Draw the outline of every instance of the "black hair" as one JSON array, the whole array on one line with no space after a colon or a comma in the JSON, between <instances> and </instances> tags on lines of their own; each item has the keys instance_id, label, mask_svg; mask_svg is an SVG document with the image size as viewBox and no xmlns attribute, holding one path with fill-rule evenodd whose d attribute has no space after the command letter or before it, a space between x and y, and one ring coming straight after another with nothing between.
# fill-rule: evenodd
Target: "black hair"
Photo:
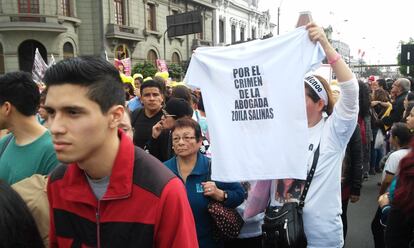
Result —
<instances>
[{"instance_id":1,"label":"black hair","mask_svg":"<svg viewBox=\"0 0 414 248\"><path fill-rule=\"evenodd\" d=\"M408 92L407 97L406 95L407 101L414 101L414 92L410 92L412 91Z\"/></svg>"},{"instance_id":2,"label":"black hair","mask_svg":"<svg viewBox=\"0 0 414 248\"><path fill-rule=\"evenodd\" d=\"M147 80L141 84L140 91L141 96L142 94L144 89L150 87L154 87L159 89L161 95L165 96L165 86L161 83L157 81L151 80Z\"/></svg>"},{"instance_id":3,"label":"black hair","mask_svg":"<svg viewBox=\"0 0 414 248\"><path fill-rule=\"evenodd\" d=\"M381 88L386 89L386 83L385 79L381 78L380 78L376 80L378 84Z\"/></svg>"},{"instance_id":4,"label":"black hair","mask_svg":"<svg viewBox=\"0 0 414 248\"><path fill-rule=\"evenodd\" d=\"M403 147L408 146L411 140L412 135L409 128L408 128L406 123L398 122L392 125L391 131L391 135L394 137L398 137L399 145L401 147Z\"/></svg>"},{"instance_id":5,"label":"black hair","mask_svg":"<svg viewBox=\"0 0 414 248\"><path fill-rule=\"evenodd\" d=\"M181 85L178 85L178 86L172 88L172 93L170 97L178 98L186 100L187 102L191 104L192 103L191 96L191 90L185 86Z\"/></svg>"},{"instance_id":6,"label":"black hair","mask_svg":"<svg viewBox=\"0 0 414 248\"><path fill-rule=\"evenodd\" d=\"M125 93L123 89L123 84L118 71L113 65L101 57L93 56L80 56L63 60L54 65L47 70L44 77L44 81L48 88L57 85L72 84L82 86L88 88L88 95L89 99L97 103L100 107L102 113L106 113L113 105L125 105Z\"/></svg>"},{"instance_id":7,"label":"black hair","mask_svg":"<svg viewBox=\"0 0 414 248\"><path fill-rule=\"evenodd\" d=\"M204 112L205 112L205 110L203 100L202 94L201 91L199 97L198 101L198 105L197 106L198 110L200 110Z\"/></svg>"},{"instance_id":8,"label":"black hair","mask_svg":"<svg viewBox=\"0 0 414 248\"><path fill-rule=\"evenodd\" d=\"M367 84L364 83L360 80L358 80L359 88L359 116L362 117L369 115L370 103L370 90Z\"/></svg>"},{"instance_id":9,"label":"black hair","mask_svg":"<svg viewBox=\"0 0 414 248\"><path fill-rule=\"evenodd\" d=\"M202 139L202 133L200 125L194 120L190 117L183 117L178 119L177 119L172 129L171 128L171 133L173 133L175 129L184 128L188 127L193 129L195 133L195 137L197 142L201 141Z\"/></svg>"},{"instance_id":10,"label":"black hair","mask_svg":"<svg viewBox=\"0 0 414 248\"><path fill-rule=\"evenodd\" d=\"M129 99L135 96L134 93L134 86L133 88L132 84L128 83L124 83L123 85L125 93L126 100L131 100Z\"/></svg>"},{"instance_id":11,"label":"black hair","mask_svg":"<svg viewBox=\"0 0 414 248\"><path fill-rule=\"evenodd\" d=\"M401 121L405 122L407 121L407 117L409 116L411 111L414 106L414 101L408 101L407 106L406 110L405 108L403 119L402 117Z\"/></svg>"},{"instance_id":12,"label":"black hair","mask_svg":"<svg viewBox=\"0 0 414 248\"><path fill-rule=\"evenodd\" d=\"M37 85L33 80L30 74L26 72L10 72L0 77L0 105L4 104L6 101L11 103L22 115L29 116L35 115L37 111L38 107L40 103L40 94L39 89Z\"/></svg>"},{"instance_id":13,"label":"black hair","mask_svg":"<svg viewBox=\"0 0 414 248\"><path fill-rule=\"evenodd\" d=\"M34 219L27 206L18 193L13 190L8 184L0 180L0 247L22 247L43 248L44 245Z\"/></svg>"}]
</instances>

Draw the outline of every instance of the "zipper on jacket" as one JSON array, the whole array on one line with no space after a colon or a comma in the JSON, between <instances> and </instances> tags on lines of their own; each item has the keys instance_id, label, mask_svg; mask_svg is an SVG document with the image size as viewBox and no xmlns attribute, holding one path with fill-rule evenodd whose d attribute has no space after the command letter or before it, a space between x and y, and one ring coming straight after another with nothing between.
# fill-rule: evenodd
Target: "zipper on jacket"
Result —
<instances>
[{"instance_id":1,"label":"zipper on jacket","mask_svg":"<svg viewBox=\"0 0 414 248\"><path fill-rule=\"evenodd\" d=\"M97 231L97 248L100 248L101 247L100 242L100 200L98 200L98 206L96 210L96 215Z\"/></svg>"},{"instance_id":2,"label":"zipper on jacket","mask_svg":"<svg viewBox=\"0 0 414 248\"><path fill-rule=\"evenodd\" d=\"M288 245L290 248L290 240L289 236L288 223L288 219L285 219L284 227L286 235L287 243L288 241Z\"/></svg>"}]
</instances>

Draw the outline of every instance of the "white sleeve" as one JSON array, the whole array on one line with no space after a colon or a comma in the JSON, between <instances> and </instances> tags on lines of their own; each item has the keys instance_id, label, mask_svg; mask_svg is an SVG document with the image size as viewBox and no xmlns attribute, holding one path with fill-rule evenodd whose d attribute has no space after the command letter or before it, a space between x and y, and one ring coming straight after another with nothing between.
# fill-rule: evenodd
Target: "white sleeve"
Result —
<instances>
[{"instance_id":1,"label":"white sleeve","mask_svg":"<svg viewBox=\"0 0 414 248\"><path fill-rule=\"evenodd\" d=\"M357 123L359 108L359 90L358 83L355 77L348 81L339 83L341 89L341 93L340 97L334 107L333 112L328 120L331 124L331 131L333 142L337 144L340 149L345 148L356 127Z\"/></svg>"},{"instance_id":2,"label":"white sleeve","mask_svg":"<svg viewBox=\"0 0 414 248\"><path fill-rule=\"evenodd\" d=\"M384 168L385 171L387 172L395 175L397 171L399 164L399 163L401 159L397 154L396 152L393 152L388 158L386 161Z\"/></svg>"}]
</instances>

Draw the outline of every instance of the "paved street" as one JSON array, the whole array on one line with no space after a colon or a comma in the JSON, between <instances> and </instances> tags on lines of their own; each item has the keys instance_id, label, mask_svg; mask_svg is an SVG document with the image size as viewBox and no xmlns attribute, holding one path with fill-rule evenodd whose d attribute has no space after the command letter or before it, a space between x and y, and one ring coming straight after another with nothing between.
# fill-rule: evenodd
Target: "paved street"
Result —
<instances>
[{"instance_id":1,"label":"paved street","mask_svg":"<svg viewBox=\"0 0 414 248\"><path fill-rule=\"evenodd\" d=\"M371 222L373 218L378 205L377 206L376 198L379 190L379 186L377 186L377 182L379 182L381 178L381 173L374 176L370 176L369 180L363 183L363 187L361 193L361 197L359 201L355 204L349 203L348 208L348 232L346 242L346 248L374 248L373 240L371 232Z\"/></svg>"}]
</instances>

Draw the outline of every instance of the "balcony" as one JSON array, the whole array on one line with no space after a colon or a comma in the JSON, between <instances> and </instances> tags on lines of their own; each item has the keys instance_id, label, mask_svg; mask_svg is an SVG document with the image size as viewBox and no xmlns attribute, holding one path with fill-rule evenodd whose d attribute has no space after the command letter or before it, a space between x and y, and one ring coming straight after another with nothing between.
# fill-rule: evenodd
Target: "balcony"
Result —
<instances>
[{"instance_id":1,"label":"balcony","mask_svg":"<svg viewBox=\"0 0 414 248\"><path fill-rule=\"evenodd\" d=\"M123 25L113 24L108 24L107 27L107 31L105 36L109 42L109 43L112 47L113 48L117 46L118 44L125 43L132 49L132 52L134 50L138 42L139 42L145 39L144 38L140 33L139 35L139 29L137 28Z\"/></svg>"},{"instance_id":2,"label":"balcony","mask_svg":"<svg viewBox=\"0 0 414 248\"><path fill-rule=\"evenodd\" d=\"M67 31L67 28L62 25L58 24L58 17L54 16L37 14L29 14L25 13L23 14L4 14L0 15L0 32L13 31L41 31L48 32L63 33Z\"/></svg>"},{"instance_id":3,"label":"balcony","mask_svg":"<svg viewBox=\"0 0 414 248\"><path fill-rule=\"evenodd\" d=\"M121 39L130 41L134 41L138 42L143 40L144 38L143 36L139 34L139 32L138 28L123 25L113 24L108 24L107 29L107 31L105 37L109 39Z\"/></svg>"}]
</instances>

